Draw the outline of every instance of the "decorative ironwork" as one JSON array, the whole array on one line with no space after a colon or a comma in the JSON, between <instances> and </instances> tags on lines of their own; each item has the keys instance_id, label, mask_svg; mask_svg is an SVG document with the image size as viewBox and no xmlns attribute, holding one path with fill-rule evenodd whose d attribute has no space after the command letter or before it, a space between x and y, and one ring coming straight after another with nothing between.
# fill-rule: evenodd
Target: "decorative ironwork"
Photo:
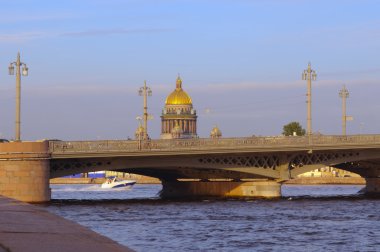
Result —
<instances>
[{"instance_id":1,"label":"decorative ironwork","mask_svg":"<svg viewBox=\"0 0 380 252\"><path fill-rule=\"evenodd\" d=\"M336 153L318 153L297 155L290 163L292 167L297 167L295 166L301 167L307 165L320 164L324 164L328 165L335 160L341 160L347 158L351 158L356 156L360 156L358 152L338 152Z\"/></svg>"},{"instance_id":2,"label":"decorative ironwork","mask_svg":"<svg viewBox=\"0 0 380 252\"><path fill-rule=\"evenodd\" d=\"M223 167L224 166L250 167L254 167L263 168L265 169L270 168L274 170L279 166L279 157L275 156L270 156L264 155L266 156L243 156L221 157L214 157L200 158L198 161L203 164L215 164Z\"/></svg>"}]
</instances>

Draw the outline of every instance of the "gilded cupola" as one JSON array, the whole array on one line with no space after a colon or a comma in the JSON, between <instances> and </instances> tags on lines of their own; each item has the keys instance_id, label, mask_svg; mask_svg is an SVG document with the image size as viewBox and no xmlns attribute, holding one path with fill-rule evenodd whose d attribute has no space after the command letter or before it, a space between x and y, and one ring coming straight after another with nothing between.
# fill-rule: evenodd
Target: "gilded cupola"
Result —
<instances>
[{"instance_id":1,"label":"gilded cupola","mask_svg":"<svg viewBox=\"0 0 380 252\"><path fill-rule=\"evenodd\" d=\"M182 89L182 81L180 77L181 76L178 76L176 82L176 88L166 99L165 104L168 105L191 105L192 103L191 97Z\"/></svg>"}]
</instances>

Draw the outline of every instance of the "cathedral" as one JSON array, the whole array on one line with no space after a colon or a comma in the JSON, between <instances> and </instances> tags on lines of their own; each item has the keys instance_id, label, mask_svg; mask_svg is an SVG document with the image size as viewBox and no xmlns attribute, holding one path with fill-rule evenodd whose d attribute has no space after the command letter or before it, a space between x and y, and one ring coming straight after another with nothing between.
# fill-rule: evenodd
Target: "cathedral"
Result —
<instances>
[{"instance_id":1,"label":"cathedral","mask_svg":"<svg viewBox=\"0 0 380 252\"><path fill-rule=\"evenodd\" d=\"M190 96L182 89L182 81L179 75L176 81L176 88L166 99L164 108L162 112L161 119L161 139L193 138L197 138L197 119L196 110L193 109L192 100Z\"/></svg>"}]
</instances>

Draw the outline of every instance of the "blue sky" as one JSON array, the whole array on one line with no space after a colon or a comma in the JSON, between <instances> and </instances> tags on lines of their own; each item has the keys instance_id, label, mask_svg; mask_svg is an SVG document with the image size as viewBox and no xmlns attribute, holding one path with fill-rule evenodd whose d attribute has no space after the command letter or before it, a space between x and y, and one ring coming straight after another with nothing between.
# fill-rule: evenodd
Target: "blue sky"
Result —
<instances>
[{"instance_id":1,"label":"blue sky","mask_svg":"<svg viewBox=\"0 0 380 252\"><path fill-rule=\"evenodd\" d=\"M45 138L76 139L124 139L132 136L138 124L135 118L142 113L142 98L136 94L145 79L154 92L148 102L150 112L155 118L148 123L152 138L159 138L160 116L166 96L174 89L177 73L181 74L184 89L191 95L199 117L198 134L207 138L212 127L217 123L225 137L281 134L283 125L291 121L298 121L306 128L306 85L300 75L310 61L319 78L313 85L313 130L326 134L341 134L341 101L338 94L344 83L350 93L346 111L355 118L348 124L348 134L380 133L380 101L378 97L380 74L380 2L365 0L358 1L256 0L183 0L179 1L167 0L110 0L50 1L23 0L14 2L0 1L0 137L9 138L14 137L15 79L6 72L10 61L14 61L18 51L30 68L29 76L22 79L22 138L32 140Z\"/></svg>"}]
</instances>

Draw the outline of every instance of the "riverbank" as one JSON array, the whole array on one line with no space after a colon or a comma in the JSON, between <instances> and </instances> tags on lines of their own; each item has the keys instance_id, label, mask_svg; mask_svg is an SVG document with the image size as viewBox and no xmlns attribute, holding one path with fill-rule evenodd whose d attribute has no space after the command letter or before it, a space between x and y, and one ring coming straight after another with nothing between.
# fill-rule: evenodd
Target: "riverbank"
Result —
<instances>
[{"instance_id":1,"label":"riverbank","mask_svg":"<svg viewBox=\"0 0 380 252\"><path fill-rule=\"evenodd\" d=\"M80 225L76 223L50 213L35 205L32 205L8 198L0 197L0 252L25 252L23 251L36 252L53 251L57 252L80 251L104 252L105 251L127 252L132 250L110 239Z\"/></svg>"},{"instance_id":2,"label":"riverbank","mask_svg":"<svg viewBox=\"0 0 380 252\"><path fill-rule=\"evenodd\" d=\"M354 185L356 184L363 185L366 183L364 178L358 177L303 177L294 179L284 182L286 184L310 185L334 184L343 184ZM104 182L106 178L55 178L50 180L50 184L100 184ZM162 183L158 179L144 176L138 177L137 176L132 178L129 177L125 179L131 179L136 180L138 184L158 184Z\"/></svg>"}]
</instances>

